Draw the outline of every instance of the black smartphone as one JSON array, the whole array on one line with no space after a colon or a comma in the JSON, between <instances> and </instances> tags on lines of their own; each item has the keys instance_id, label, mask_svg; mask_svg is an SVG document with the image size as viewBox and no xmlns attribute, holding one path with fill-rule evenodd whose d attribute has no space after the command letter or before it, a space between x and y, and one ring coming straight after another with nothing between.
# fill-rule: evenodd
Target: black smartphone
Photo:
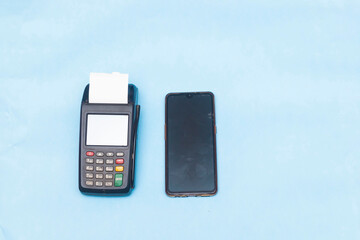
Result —
<instances>
[{"instance_id":1,"label":"black smartphone","mask_svg":"<svg viewBox=\"0 0 360 240\"><path fill-rule=\"evenodd\" d=\"M216 194L217 190L217 172L216 149L216 135L214 94L210 92L187 92L185 93L170 93L166 96L165 103L165 168L166 193L170 196L176 197L197 196L211 196Z\"/></svg>"}]
</instances>

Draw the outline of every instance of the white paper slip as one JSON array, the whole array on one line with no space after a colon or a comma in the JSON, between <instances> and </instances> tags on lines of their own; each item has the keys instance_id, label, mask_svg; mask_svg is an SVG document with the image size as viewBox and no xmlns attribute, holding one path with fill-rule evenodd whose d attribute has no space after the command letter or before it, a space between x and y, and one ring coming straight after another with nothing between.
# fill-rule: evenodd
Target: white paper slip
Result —
<instances>
[{"instance_id":1,"label":"white paper slip","mask_svg":"<svg viewBox=\"0 0 360 240\"><path fill-rule=\"evenodd\" d=\"M115 72L110 74L106 73L90 73L89 99L89 103L103 103L124 104L128 104L128 74L123 74Z\"/></svg>"}]
</instances>

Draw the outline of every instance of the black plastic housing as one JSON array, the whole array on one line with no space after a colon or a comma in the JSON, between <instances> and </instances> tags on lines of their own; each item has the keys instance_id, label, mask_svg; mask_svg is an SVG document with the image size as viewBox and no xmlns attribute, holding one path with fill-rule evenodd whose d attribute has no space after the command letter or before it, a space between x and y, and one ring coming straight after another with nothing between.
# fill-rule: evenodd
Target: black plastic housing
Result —
<instances>
[{"instance_id":1,"label":"black plastic housing","mask_svg":"<svg viewBox=\"0 0 360 240\"><path fill-rule=\"evenodd\" d=\"M135 166L136 146L137 130L140 112L140 107L137 103L137 89L135 85L129 83L128 88L128 104L117 104L89 103L89 85L87 85L84 91L81 105L80 126L79 153L79 189L83 194L115 196L128 195L134 187ZM128 146L123 147L121 146L89 146L85 145L87 125L87 114L112 114L116 115L118 114L129 115L128 132ZM90 186L85 185L85 164L84 160L87 151L100 152L124 152L124 160L123 183L121 187L114 187L116 186L109 187L101 186L103 187Z\"/></svg>"}]
</instances>

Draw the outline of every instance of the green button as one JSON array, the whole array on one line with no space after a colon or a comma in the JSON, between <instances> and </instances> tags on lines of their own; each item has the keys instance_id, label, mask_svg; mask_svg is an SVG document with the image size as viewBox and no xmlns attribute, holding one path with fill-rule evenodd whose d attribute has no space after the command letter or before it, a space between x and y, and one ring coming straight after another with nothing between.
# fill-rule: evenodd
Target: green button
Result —
<instances>
[{"instance_id":1,"label":"green button","mask_svg":"<svg viewBox=\"0 0 360 240\"><path fill-rule=\"evenodd\" d=\"M114 185L115 187L119 187L122 186L123 178L123 174L115 174Z\"/></svg>"}]
</instances>

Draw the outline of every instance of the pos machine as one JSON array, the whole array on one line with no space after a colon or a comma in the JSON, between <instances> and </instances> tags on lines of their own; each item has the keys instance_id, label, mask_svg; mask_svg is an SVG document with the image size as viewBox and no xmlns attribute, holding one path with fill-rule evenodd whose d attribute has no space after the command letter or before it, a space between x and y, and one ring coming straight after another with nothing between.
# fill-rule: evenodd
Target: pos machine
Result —
<instances>
[{"instance_id":1,"label":"pos machine","mask_svg":"<svg viewBox=\"0 0 360 240\"><path fill-rule=\"evenodd\" d=\"M137 88L132 84L128 84L128 75L117 73L108 74L102 73L90 73L90 84L87 85L84 91L81 105L80 126L79 159L79 189L83 194L102 195L128 195L134 187L135 155L136 151L136 137L140 111L140 107L137 103Z\"/></svg>"}]
</instances>

